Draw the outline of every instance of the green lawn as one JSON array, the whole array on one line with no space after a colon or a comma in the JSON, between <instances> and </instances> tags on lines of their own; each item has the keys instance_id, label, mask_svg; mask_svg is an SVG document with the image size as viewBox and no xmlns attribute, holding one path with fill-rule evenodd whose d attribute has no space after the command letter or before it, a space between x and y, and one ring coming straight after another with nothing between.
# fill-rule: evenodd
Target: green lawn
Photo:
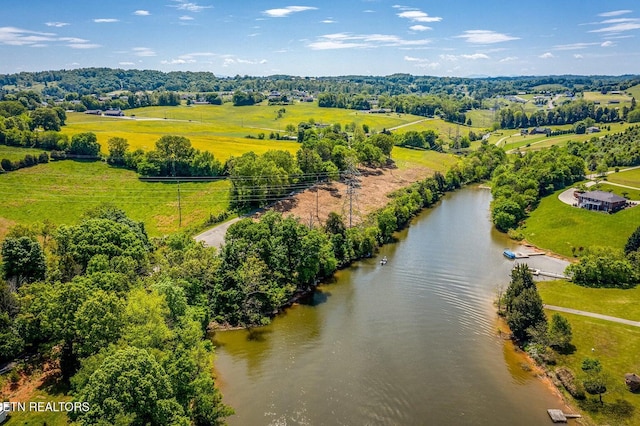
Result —
<instances>
[{"instance_id":1,"label":"green lawn","mask_svg":"<svg viewBox=\"0 0 640 426\"><path fill-rule=\"evenodd\" d=\"M0 159L8 159L12 161L22 160L28 154L32 155L37 156L46 151L39 149L25 148L13 147L9 147L4 145L0 145Z\"/></svg>"},{"instance_id":2,"label":"green lawn","mask_svg":"<svg viewBox=\"0 0 640 426\"><path fill-rule=\"evenodd\" d=\"M640 328L624 325L602 320L575 315L562 313L570 322L573 334L573 344L577 350L571 354L558 356L557 363L552 369L562 366L568 366L579 379L582 372L581 367L582 362L586 357L597 358L603 366L603 371L607 377L607 391L603 396L605 413L588 411L596 424L619 425L640 425L640 395L629 392L624 383L624 376L627 372L640 372L640 359L637 355L640 351ZM630 410L616 410L614 406L623 407L626 403L631 406ZM586 408L586 404L575 402L581 408ZM554 311L546 311L548 317L552 316ZM593 400L598 397L588 395L589 399ZM600 404L589 404L594 407ZM626 401L621 404L620 400Z\"/></svg>"},{"instance_id":3,"label":"green lawn","mask_svg":"<svg viewBox=\"0 0 640 426\"><path fill-rule=\"evenodd\" d=\"M635 169L633 170L611 174L606 177L607 181L624 185L636 187L640 188L640 169Z\"/></svg>"},{"instance_id":4,"label":"green lawn","mask_svg":"<svg viewBox=\"0 0 640 426\"><path fill-rule=\"evenodd\" d=\"M406 168L418 166L426 167L435 171L439 171L444 173L447 169L458 161L458 157L450 154L439 153L431 150L421 150L398 147L394 147L392 153L392 157L399 168Z\"/></svg>"},{"instance_id":5,"label":"green lawn","mask_svg":"<svg viewBox=\"0 0 640 426\"><path fill-rule=\"evenodd\" d=\"M628 238L640 223L640 207L631 208L612 214L607 214L579 209L563 203L557 197L561 190L542 199L538 207L532 212L521 229L527 241L537 246L568 257L572 257L572 247L610 246L622 249Z\"/></svg>"},{"instance_id":6,"label":"green lawn","mask_svg":"<svg viewBox=\"0 0 640 426\"><path fill-rule=\"evenodd\" d=\"M636 321L640 321L640 287L628 289L590 288L580 286L564 280L556 281L542 281L537 284L539 292L543 300L547 304L582 310Z\"/></svg>"},{"instance_id":7,"label":"green lawn","mask_svg":"<svg viewBox=\"0 0 640 426\"><path fill-rule=\"evenodd\" d=\"M179 223L177 184L171 183L145 183L139 181L135 172L111 167L101 162L79 162L67 160L32 167L0 175L0 192L6 194L3 198L3 207L0 213L0 238L12 226L18 223L26 224L40 222L47 218L57 224L74 224L86 210L106 202L122 209L133 219L144 222L149 234L157 236L177 231ZM197 226L202 223L212 214L216 214L228 208L228 181L202 183L180 183L182 218L182 226Z\"/></svg>"}]
</instances>

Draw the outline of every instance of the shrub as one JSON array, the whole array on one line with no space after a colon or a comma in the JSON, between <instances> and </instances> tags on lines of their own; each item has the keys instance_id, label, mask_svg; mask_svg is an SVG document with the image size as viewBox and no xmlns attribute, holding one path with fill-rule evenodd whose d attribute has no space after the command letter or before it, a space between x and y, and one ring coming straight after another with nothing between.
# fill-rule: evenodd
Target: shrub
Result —
<instances>
[{"instance_id":1,"label":"shrub","mask_svg":"<svg viewBox=\"0 0 640 426\"><path fill-rule=\"evenodd\" d=\"M586 397L584 389L580 382L577 382L573 373L571 370L565 367L561 367L556 370L556 375L558 379L559 379L563 386L572 397L578 400L584 400Z\"/></svg>"}]
</instances>

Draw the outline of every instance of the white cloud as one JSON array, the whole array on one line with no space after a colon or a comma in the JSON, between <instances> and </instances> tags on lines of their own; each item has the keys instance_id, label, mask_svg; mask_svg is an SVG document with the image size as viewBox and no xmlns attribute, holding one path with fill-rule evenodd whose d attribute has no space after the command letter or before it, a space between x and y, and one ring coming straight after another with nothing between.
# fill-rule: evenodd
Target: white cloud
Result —
<instances>
[{"instance_id":1,"label":"white cloud","mask_svg":"<svg viewBox=\"0 0 640 426\"><path fill-rule=\"evenodd\" d=\"M194 18L190 16L186 15L184 15L179 18L179 19L183 21L187 21L194 20Z\"/></svg>"},{"instance_id":2,"label":"white cloud","mask_svg":"<svg viewBox=\"0 0 640 426\"><path fill-rule=\"evenodd\" d=\"M149 57L156 56L156 52L151 49L146 47L136 47L132 49L132 50L135 55L141 57Z\"/></svg>"},{"instance_id":3,"label":"white cloud","mask_svg":"<svg viewBox=\"0 0 640 426\"><path fill-rule=\"evenodd\" d=\"M332 24L338 22L332 19L324 19L326 20L322 20L321 23L328 24Z\"/></svg>"},{"instance_id":4,"label":"white cloud","mask_svg":"<svg viewBox=\"0 0 640 426\"><path fill-rule=\"evenodd\" d=\"M585 49L592 46L598 45L600 43L594 42L590 43L575 43L571 44L559 45L554 46L555 51L556 50L576 50Z\"/></svg>"},{"instance_id":5,"label":"white cloud","mask_svg":"<svg viewBox=\"0 0 640 426\"><path fill-rule=\"evenodd\" d=\"M486 59L491 59L488 55L481 53L477 53L473 54L463 54L459 55L447 54L443 54L439 55L439 58L444 61L448 61L453 62L463 59L471 60Z\"/></svg>"},{"instance_id":6,"label":"white cloud","mask_svg":"<svg viewBox=\"0 0 640 426\"><path fill-rule=\"evenodd\" d=\"M96 23L112 23L119 22L119 20L114 18L97 18L92 20Z\"/></svg>"},{"instance_id":7,"label":"white cloud","mask_svg":"<svg viewBox=\"0 0 640 426\"><path fill-rule=\"evenodd\" d=\"M604 17L619 16L625 14L632 13L632 10L614 10L616 11L605 12L598 15L599 16Z\"/></svg>"},{"instance_id":8,"label":"white cloud","mask_svg":"<svg viewBox=\"0 0 640 426\"><path fill-rule=\"evenodd\" d=\"M198 13L206 9L214 7L212 6L205 6L199 5L196 3L189 2L185 0L173 0L173 1L178 4L169 6L174 7L179 10L186 10L190 12Z\"/></svg>"},{"instance_id":9,"label":"white cloud","mask_svg":"<svg viewBox=\"0 0 640 426\"><path fill-rule=\"evenodd\" d=\"M0 45L24 46L35 47L45 47L52 43L64 43L65 46L76 49L87 49L100 47L100 45L89 43L89 40L75 37L60 37L54 33L37 32L13 27L0 27Z\"/></svg>"},{"instance_id":10,"label":"white cloud","mask_svg":"<svg viewBox=\"0 0 640 426\"><path fill-rule=\"evenodd\" d=\"M506 57L501 59L499 62L503 62L501 63L508 62L518 60L519 58L515 56L509 56L511 57Z\"/></svg>"},{"instance_id":11,"label":"white cloud","mask_svg":"<svg viewBox=\"0 0 640 426\"><path fill-rule=\"evenodd\" d=\"M476 53L471 55L465 54L461 55L462 58L467 59L475 60L480 59L489 59L489 56L485 54L480 53Z\"/></svg>"},{"instance_id":12,"label":"white cloud","mask_svg":"<svg viewBox=\"0 0 640 426\"><path fill-rule=\"evenodd\" d=\"M604 47L609 47L616 46L614 45L616 44L611 41L606 41L604 42L599 46Z\"/></svg>"},{"instance_id":13,"label":"white cloud","mask_svg":"<svg viewBox=\"0 0 640 426\"><path fill-rule=\"evenodd\" d=\"M417 58L408 56L405 56L404 59L405 61L412 62L420 62L425 60L423 59Z\"/></svg>"},{"instance_id":14,"label":"white cloud","mask_svg":"<svg viewBox=\"0 0 640 426\"><path fill-rule=\"evenodd\" d=\"M552 54L553 53L547 52L539 56L539 58L544 59L548 59L556 57Z\"/></svg>"},{"instance_id":15,"label":"white cloud","mask_svg":"<svg viewBox=\"0 0 640 426\"><path fill-rule=\"evenodd\" d=\"M425 31L433 29L430 27L418 24L419 25L414 25L408 28L411 30L414 31Z\"/></svg>"},{"instance_id":16,"label":"white cloud","mask_svg":"<svg viewBox=\"0 0 640 426\"><path fill-rule=\"evenodd\" d=\"M70 25L69 23L61 22L48 22L44 24L50 27L54 27L58 28Z\"/></svg>"},{"instance_id":17,"label":"white cloud","mask_svg":"<svg viewBox=\"0 0 640 426\"><path fill-rule=\"evenodd\" d=\"M150 12L146 10L137 10L132 14L139 16L149 16L150 14Z\"/></svg>"},{"instance_id":18,"label":"white cloud","mask_svg":"<svg viewBox=\"0 0 640 426\"><path fill-rule=\"evenodd\" d=\"M288 6L284 8L279 8L264 10L262 13L267 16L277 18L286 17L293 13L295 13L312 10L317 10L317 7L303 6Z\"/></svg>"},{"instance_id":19,"label":"white cloud","mask_svg":"<svg viewBox=\"0 0 640 426\"><path fill-rule=\"evenodd\" d=\"M413 22L421 22L426 23L435 22L439 22L443 19L440 17L430 16L426 13L422 11L418 10L406 10L396 15L401 18L408 19Z\"/></svg>"},{"instance_id":20,"label":"white cloud","mask_svg":"<svg viewBox=\"0 0 640 426\"><path fill-rule=\"evenodd\" d=\"M133 62L119 62L118 64L122 66L132 66L136 64Z\"/></svg>"},{"instance_id":21,"label":"white cloud","mask_svg":"<svg viewBox=\"0 0 640 426\"><path fill-rule=\"evenodd\" d=\"M640 22L626 22L615 24L602 28L596 30L592 30L588 32L595 33L616 33L633 30L640 29Z\"/></svg>"},{"instance_id":22,"label":"white cloud","mask_svg":"<svg viewBox=\"0 0 640 426\"><path fill-rule=\"evenodd\" d=\"M572 56L576 59L583 59L584 57L583 55L579 54L575 54Z\"/></svg>"},{"instance_id":23,"label":"white cloud","mask_svg":"<svg viewBox=\"0 0 640 426\"><path fill-rule=\"evenodd\" d=\"M68 43L67 46L74 49L92 49L102 47L98 44L84 43Z\"/></svg>"},{"instance_id":24,"label":"white cloud","mask_svg":"<svg viewBox=\"0 0 640 426\"><path fill-rule=\"evenodd\" d=\"M520 37L515 37L493 31L487 30L467 30L463 34L455 37L465 39L467 42L477 44L490 44L516 40Z\"/></svg>"},{"instance_id":25,"label":"white cloud","mask_svg":"<svg viewBox=\"0 0 640 426\"><path fill-rule=\"evenodd\" d=\"M327 50L336 49L359 48L396 47L422 46L431 42L425 39L413 40L409 40L403 39L395 35L379 34L356 35L345 33L335 33L321 36L314 42L307 44L312 50Z\"/></svg>"}]
</instances>

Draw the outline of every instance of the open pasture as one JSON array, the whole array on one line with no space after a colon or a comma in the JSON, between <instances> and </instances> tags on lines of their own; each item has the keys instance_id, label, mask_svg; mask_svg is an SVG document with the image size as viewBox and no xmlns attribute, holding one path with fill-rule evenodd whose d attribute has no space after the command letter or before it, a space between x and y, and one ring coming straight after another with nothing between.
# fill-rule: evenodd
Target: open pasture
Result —
<instances>
[{"instance_id":1,"label":"open pasture","mask_svg":"<svg viewBox=\"0 0 640 426\"><path fill-rule=\"evenodd\" d=\"M126 110L127 117L123 118L102 117L80 113L69 113L64 132L70 135L83 132L95 132L102 147L102 151L106 152L106 143L109 138L117 136L127 139L132 149L152 150L156 141L164 135L173 134L184 136L190 139L195 148L212 151L217 158L224 160L233 155L240 155L245 152L253 151L259 154L271 149L280 149L295 152L300 148L296 141L270 140L269 135L273 132L287 137L286 127L290 124L296 128L300 122L312 120L320 124L340 123L343 127L351 122L357 125L367 124L371 131L379 131L419 120L423 118L404 114L367 114L351 110L328 108L320 108L313 104L302 103L284 106L271 106L263 105L240 107L234 107L229 102L219 106L207 105L164 107L154 107ZM285 110L279 119L278 112L281 108ZM258 139L260 134L264 134L264 139ZM246 138L250 135L256 139Z\"/></svg>"},{"instance_id":2,"label":"open pasture","mask_svg":"<svg viewBox=\"0 0 640 426\"><path fill-rule=\"evenodd\" d=\"M7 159L11 161L17 161L23 159L26 155L30 155L37 156L46 151L45 150L39 149L27 148L15 147L11 147L4 145L0 145L0 159Z\"/></svg>"},{"instance_id":3,"label":"open pasture","mask_svg":"<svg viewBox=\"0 0 640 426\"><path fill-rule=\"evenodd\" d=\"M624 93L611 93L611 92L604 94L600 92L583 92L583 98L588 101L599 102L603 107L610 104L614 106L621 106L625 105L629 106L631 103L631 97Z\"/></svg>"},{"instance_id":4,"label":"open pasture","mask_svg":"<svg viewBox=\"0 0 640 426\"><path fill-rule=\"evenodd\" d=\"M148 183L139 181L135 172L111 167L102 162L82 162L66 160L36 166L0 175L0 192L7 195L3 201L3 208L0 214L0 238L15 224L32 224L48 219L56 224L75 224L84 212L103 203L109 203L125 211L130 218L144 222L148 233L153 237L177 231L179 227L178 186L174 183ZM180 183L182 227L201 225L212 214L217 214L227 209L229 182L225 180L216 182Z\"/></svg>"}]
</instances>

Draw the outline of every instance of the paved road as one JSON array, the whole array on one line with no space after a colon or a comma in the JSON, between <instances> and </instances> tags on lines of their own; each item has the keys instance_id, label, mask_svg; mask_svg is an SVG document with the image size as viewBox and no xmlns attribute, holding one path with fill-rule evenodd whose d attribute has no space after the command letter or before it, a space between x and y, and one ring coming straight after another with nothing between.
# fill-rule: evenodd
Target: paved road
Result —
<instances>
[{"instance_id":1,"label":"paved road","mask_svg":"<svg viewBox=\"0 0 640 426\"><path fill-rule=\"evenodd\" d=\"M195 235L195 240L204 242L204 246L220 248L224 242L224 237L226 233L228 228L233 224L244 218L242 217L238 217L223 223L212 228L196 236Z\"/></svg>"},{"instance_id":2,"label":"paved road","mask_svg":"<svg viewBox=\"0 0 640 426\"><path fill-rule=\"evenodd\" d=\"M609 316L570 308L567 308L550 305L544 305L545 309L567 313L590 317L609 321L632 326L636 327L640 327L640 322Z\"/></svg>"}]
</instances>

